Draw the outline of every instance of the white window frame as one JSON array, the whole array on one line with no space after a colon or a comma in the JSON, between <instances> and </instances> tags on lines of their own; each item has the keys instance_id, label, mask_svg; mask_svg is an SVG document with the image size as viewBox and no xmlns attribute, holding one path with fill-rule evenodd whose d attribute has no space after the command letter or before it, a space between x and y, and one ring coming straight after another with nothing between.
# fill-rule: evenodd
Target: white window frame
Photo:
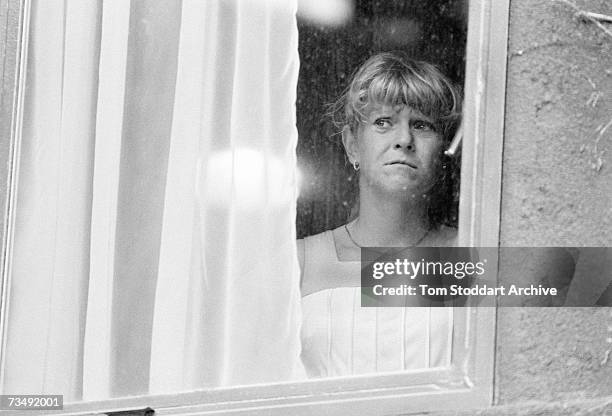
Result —
<instances>
[{"instance_id":1,"label":"white window frame","mask_svg":"<svg viewBox=\"0 0 612 416\"><path fill-rule=\"evenodd\" d=\"M454 330L452 363L450 367L363 376L216 389L155 396L131 397L94 402L66 404L61 415L84 415L123 410L153 408L156 415L207 414L240 415L286 415L337 414L386 415L451 410L465 410L490 406L493 400L496 309L487 307L471 308L459 308ZM501 178L509 0L470 0L468 29L465 106L459 229L459 241L462 246L495 247L499 245ZM20 0L19 5L18 57L14 79L3 78L1 85L4 103L9 98L13 103L10 116L9 166L7 172L0 172L0 176L7 184L2 250L0 254L2 279L0 316L5 317L9 281L6 271L6 263L10 256L14 203L18 148L20 143L30 0ZM6 331L4 317L0 323L0 366ZM11 9L7 0L3 7Z\"/></svg>"}]
</instances>

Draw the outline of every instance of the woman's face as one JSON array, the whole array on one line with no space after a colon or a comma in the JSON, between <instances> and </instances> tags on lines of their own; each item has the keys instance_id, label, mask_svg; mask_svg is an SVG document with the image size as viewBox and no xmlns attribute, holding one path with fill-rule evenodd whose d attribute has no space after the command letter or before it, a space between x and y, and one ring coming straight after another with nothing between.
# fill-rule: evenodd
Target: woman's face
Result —
<instances>
[{"instance_id":1,"label":"woman's face","mask_svg":"<svg viewBox=\"0 0 612 416\"><path fill-rule=\"evenodd\" d=\"M357 137L345 137L345 146L350 158L359 162L361 171L360 176L360 186L371 186L386 193L405 198L413 198L425 195L435 183L437 173L439 156L442 149L442 137L435 129L433 120L414 109L403 105L397 106L373 104L368 106L366 120L358 126Z\"/></svg>"}]
</instances>

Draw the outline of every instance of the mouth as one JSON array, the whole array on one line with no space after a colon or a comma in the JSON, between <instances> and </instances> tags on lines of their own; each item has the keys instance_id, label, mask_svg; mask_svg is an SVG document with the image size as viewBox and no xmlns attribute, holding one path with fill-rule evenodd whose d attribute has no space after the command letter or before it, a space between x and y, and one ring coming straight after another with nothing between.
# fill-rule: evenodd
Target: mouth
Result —
<instances>
[{"instance_id":1,"label":"mouth","mask_svg":"<svg viewBox=\"0 0 612 416\"><path fill-rule=\"evenodd\" d=\"M385 164L385 165L390 166L404 166L409 167L413 169L417 169L417 166L413 163L410 162L406 160L395 160Z\"/></svg>"}]
</instances>

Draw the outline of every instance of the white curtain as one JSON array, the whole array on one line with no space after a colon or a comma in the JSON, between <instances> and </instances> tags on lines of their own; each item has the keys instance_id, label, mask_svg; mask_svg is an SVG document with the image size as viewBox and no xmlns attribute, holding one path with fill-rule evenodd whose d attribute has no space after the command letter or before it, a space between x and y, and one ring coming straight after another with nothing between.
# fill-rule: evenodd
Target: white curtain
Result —
<instances>
[{"instance_id":1,"label":"white curtain","mask_svg":"<svg viewBox=\"0 0 612 416\"><path fill-rule=\"evenodd\" d=\"M212 387L283 381L303 377L299 357L299 275L295 247L296 149L295 102L298 66L295 0L178 0L159 2L140 0L33 0L14 239L10 268L10 298L2 380L2 392L64 394L66 402L150 393L166 393Z\"/></svg>"}]
</instances>

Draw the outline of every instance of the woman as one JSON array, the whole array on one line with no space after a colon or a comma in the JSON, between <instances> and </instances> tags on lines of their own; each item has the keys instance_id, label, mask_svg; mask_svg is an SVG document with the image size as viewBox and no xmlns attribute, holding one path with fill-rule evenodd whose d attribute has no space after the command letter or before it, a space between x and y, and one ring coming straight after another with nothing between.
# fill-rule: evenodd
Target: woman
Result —
<instances>
[{"instance_id":1,"label":"woman","mask_svg":"<svg viewBox=\"0 0 612 416\"><path fill-rule=\"evenodd\" d=\"M456 206L457 180L457 161L443 155L460 122L460 98L450 81L432 65L412 60L400 53L382 53L369 58L355 73L348 88L336 107L342 127L342 138L347 157L359 176L358 217L337 229L298 240L298 249L302 274L303 317L302 340L302 359L310 377L335 376L444 366L449 364L452 327L452 308L368 308L360 306L360 247L453 246L456 241L456 229L451 226Z\"/></svg>"}]
</instances>

